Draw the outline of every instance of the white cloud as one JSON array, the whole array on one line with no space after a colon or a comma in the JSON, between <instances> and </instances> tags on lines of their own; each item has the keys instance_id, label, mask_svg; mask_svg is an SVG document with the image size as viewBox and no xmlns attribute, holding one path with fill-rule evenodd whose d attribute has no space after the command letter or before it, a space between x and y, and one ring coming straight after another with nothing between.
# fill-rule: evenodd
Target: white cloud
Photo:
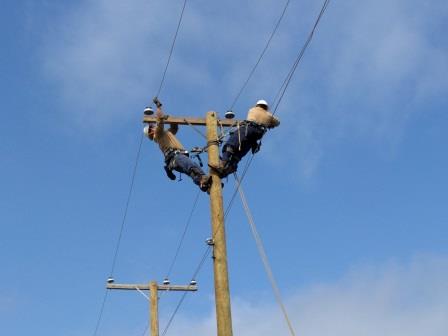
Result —
<instances>
[{"instance_id":1,"label":"white cloud","mask_svg":"<svg viewBox=\"0 0 448 336\"><path fill-rule=\"evenodd\" d=\"M278 113L283 122L271 145L280 148L287 133L294 148L292 158L303 176L312 176L327 151L345 141L362 141L377 143L388 151L399 143L408 123L415 115L426 112L426 102L448 95L448 80L444 74L448 68L448 46L444 38L443 23L448 12L448 2L441 0L433 1L431 5L415 0L348 1L331 2L286 94ZM98 0L80 3L78 9L60 17L61 31L48 35L43 53L45 74L60 87L63 109L84 125L93 126L103 125L106 120L128 120L139 115L141 109L157 91L181 9L181 3L158 1L135 0L124 2L116 0ZM168 110L197 115L211 109L222 111L229 107L263 48L284 5L272 0L264 0L256 6L239 2L213 4L209 2L188 3L162 94ZM235 108L238 117L243 118L247 108L258 98L272 99L312 26L322 4L314 2L292 3L270 48ZM277 156L286 155L280 151Z\"/></svg>"},{"instance_id":2,"label":"white cloud","mask_svg":"<svg viewBox=\"0 0 448 336\"><path fill-rule=\"evenodd\" d=\"M50 80L59 85L64 110L83 124L94 126L116 118L128 119L131 114L128 109L146 104L157 91L160 82L181 10L181 4L156 1L136 0L124 2L116 0L100 0L81 3L74 11L65 13L56 24L62 28L46 37L42 53L44 71ZM240 57L244 52L257 42L251 42L241 32L242 23L251 30L247 33L257 34L259 29L247 22L247 17L232 11L234 23L218 10L215 16L207 15L208 7L188 3L186 9L164 85L164 97L168 97L171 104L185 105L185 100L192 100L210 108L216 108L229 100L226 91L236 92L234 86L229 90L229 83L240 83L248 71L240 72L236 70L257 58ZM267 27L262 33L268 33L271 27ZM251 18L258 14L254 11Z\"/></svg>"},{"instance_id":3,"label":"white cloud","mask_svg":"<svg viewBox=\"0 0 448 336\"><path fill-rule=\"evenodd\" d=\"M289 314L297 335L317 336L334 335L357 336L361 335L410 336L430 335L435 336L444 336L448 334L448 293L447 289L448 279L448 259L444 257L421 256L406 264L394 262L378 267L355 268L338 282L318 285L300 291L295 295L285 300ZM240 298L233 300L233 321L235 334L254 335L260 336L278 334L290 334L276 304L262 302L248 302ZM178 316L171 328L170 333L196 336L213 334L215 326L214 315L202 320L192 321Z\"/></svg>"},{"instance_id":4,"label":"white cloud","mask_svg":"<svg viewBox=\"0 0 448 336\"><path fill-rule=\"evenodd\" d=\"M283 121L281 132L288 135L289 151L293 148L296 155L287 154L304 177L312 176L326 152L346 142L371 144L389 156L401 142L408 125L418 114L431 113L427 106L433 100L445 101L448 94L448 78L442 75L448 68L448 45L444 37L443 28L448 9L448 2L436 1L430 6L423 2L399 0L385 1L357 1L331 2L314 38L306 53L281 106L279 114ZM273 139L275 148L281 148L285 137L279 136ZM284 156L285 152L279 152L277 156Z\"/></svg>"}]
</instances>

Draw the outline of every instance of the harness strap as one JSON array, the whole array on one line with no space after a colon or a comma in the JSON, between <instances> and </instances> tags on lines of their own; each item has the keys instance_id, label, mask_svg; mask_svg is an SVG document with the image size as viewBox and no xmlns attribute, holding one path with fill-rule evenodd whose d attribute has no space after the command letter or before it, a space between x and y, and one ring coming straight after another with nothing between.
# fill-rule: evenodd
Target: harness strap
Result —
<instances>
[{"instance_id":1,"label":"harness strap","mask_svg":"<svg viewBox=\"0 0 448 336\"><path fill-rule=\"evenodd\" d=\"M251 121L245 120L244 123L246 123L246 124L257 128L260 129L265 132L267 131L267 127L266 126L253 121Z\"/></svg>"},{"instance_id":2,"label":"harness strap","mask_svg":"<svg viewBox=\"0 0 448 336\"><path fill-rule=\"evenodd\" d=\"M173 156L178 154L182 154L188 156L189 156L189 152L187 150L183 150L179 149L170 148L163 152L165 158L166 158L170 156Z\"/></svg>"}]
</instances>

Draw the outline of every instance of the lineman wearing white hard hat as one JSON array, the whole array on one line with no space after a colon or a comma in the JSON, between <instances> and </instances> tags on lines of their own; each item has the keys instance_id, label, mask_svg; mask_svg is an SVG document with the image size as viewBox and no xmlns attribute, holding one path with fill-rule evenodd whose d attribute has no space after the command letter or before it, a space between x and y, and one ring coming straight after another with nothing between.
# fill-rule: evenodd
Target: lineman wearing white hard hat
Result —
<instances>
[{"instance_id":1,"label":"lineman wearing white hard hat","mask_svg":"<svg viewBox=\"0 0 448 336\"><path fill-rule=\"evenodd\" d=\"M171 124L168 130L164 130L164 122L165 118L161 108L163 106L158 99L154 97L154 102L157 106L157 110L156 114L157 118L157 123L152 123L145 127L144 130L145 135L151 140L157 143L165 158L165 166L164 168L169 178L175 180L176 178L172 171L174 170L190 176L195 184L203 191L208 191L211 181L210 176L205 174L203 170L190 158L188 153L175 135L178 130L178 124Z\"/></svg>"},{"instance_id":2,"label":"lineman wearing white hard hat","mask_svg":"<svg viewBox=\"0 0 448 336\"><path fill-rule=\"evenodd\" d=\"M249 110L246 120L237 127L237 129L231 132L229 138L223 147L221 161L219 167L211 167L217 171L221 178L225 177L237 170L239 161L252 149L252 153L258 152L260 145L260 141L267 129L273 128L279 126L280 122L269 110L268 103L264 100L258 100L255 106Z\"/></svg>"}]
</instances>

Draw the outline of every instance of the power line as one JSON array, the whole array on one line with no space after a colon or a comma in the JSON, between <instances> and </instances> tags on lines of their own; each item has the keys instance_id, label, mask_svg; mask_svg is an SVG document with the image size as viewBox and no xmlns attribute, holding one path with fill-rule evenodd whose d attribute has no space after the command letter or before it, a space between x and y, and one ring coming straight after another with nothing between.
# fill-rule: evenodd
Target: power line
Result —
<instances>
[{"instance_id":1,"label":"power line","mask_svg":"<svg viewBox=\"0 0 448 336\"><path fill-rule=\"evenodd\" d=\"M135 163L131 180L131 183L125 207L125 210L119 233L114 254L111 269L110 276L112 277L114 272L118 255L125 224L128 210L133 188L136 173L141 150L143 139L144 137L142 133L140 140ZM174 48L175 44L182 20L186 5L187 0L184 0L183 6L171 47L167 61L156 97L161 92L166 75ZM108 295L108 291L106 290L100 310L95 329L93 335L96 336L101 322L105 305Z\"/></svg>"},{"instance_id":2,"label":"power line","mask_svg":"<svg viewBox=\"0 0 448 336\"><path fill-rule=\"evenodd\" d=\"M179 252L183 244L184 239L188 230L193 214L196 208L201 190L198 190L197 194L194 201L193 206L191 210L182 234L177 248L173 259L166 275L166 278L169 278L176 261L179 254Z\"/></svg>"},{"instance_id":3,"label":"power line","mask_svg":"<svg viewBox=\"0 0 448 336\"><path fill-rule=\"evenodd\" d=\"M266 44L257 61L251 70L246 80L238 93L234 99L229 110L232 110L251 78L262 59L270 44L283 18L290 2L290 0L287 0L284 7L280 17L279 18Z\"/></svg>"},{"instance_id":4,"label":"power line","mask_svg":"<svg viewBox=\"0 0 448 336\"><path fill-rule=\"evenodd\" d=\"M121 225L118 238L117 241L115 250L111 269L110 276L113 276L115 268L121 242L127 216L128 210L133 189L136 173L140 156L142 144L144 136L143 133L141 135L137 153L133 171L129 190L126 202L124 214Z\"/></svg>"},{"instance_id":5,"label":"power line","mask_svg":"<svg viewBox=\"0 0 448 336\"><path fill-rule=\"evenodd\" d=\"M140 138L137 154L132 175L131 182L126 202L125 209L116 245L114 254L110 273L110 277L113 277L120 247L127 216L129 206L134 184L137 169L142 145L143 139L143 133ZM182 9L180 19L179 19L175 34L170 50L167 62L165 67L160 85L156 96L159 95L163 85L170 62L174 47L180 27L186 5L186 0L185 0ZM100 326L104 310L108 295L108 291L106 289L103 299L97 320L94 331L93 335L96 336ZM171 267L169 273L174 264L178 251L177 251ZM178 248L179 251L183 238L182 236L181 242ZM185 236L186 229L184 233Z\"/></svg>"},{"instance_id":6,"label":"power line","mask_svg":"<svg viewBox=\"0 0 448 336\"><path fill-rule=\"evenodd\" d=\"M104 293L104 294L101 306L97 320L94 331L93 335L96 335L98 331L102 318L106 301L108 296L108 290L106 289Z\"/></svg>"},{"instance_id":7,"label":"power line","mask_svg":"<svg viewBox=\"0 0 448 336\"><path fill-rule=\"evenodd\" d=\"M305 43L299 52L296 59L293 64L289 72L276 95L274 101L274 105L275 107L273 112L274 116L286 91L295 72L306 50L314 35L314 33L330 1L331 0L325 0L319 14L311 31Z\"/></svg>"},{"instance_id":8,"label":"power line","mask_svg":"<svg viewBox=\"0 0 448 336\"><path fill-rule=\"evenodd\" d=\"M281 87L281 95L275 107L273 114L275 114L279 105L295 71L314 34L314 32L320 20L328 5L329 0L325 0L324 4L309 36L304 46L301 50L289 73ZM253 159L254 155L252 155L246 166L241 178L238 182L237 187L234 192L224 215L224 219L226 218L230 210L237 192ZM184 293L170 318L168 323L164 330L162 335L165 335L184 300L187 293ZM197 268L192 279L193 279L197 276L211 250L210 246L208 246L205 251ZM287 320L291 332L294 336L294 332L290 323L283 305L281 299L280 300L281 306ZM259 60L249 75L249 79L262 57L267 48L266 47L259 59ZM276 294L279 294L278 288L274 281L274 290L278 301L279 296ZM248 80L246 82L232 105L232 107L247 84ZM280 21L283 16L289 1L288 1L282 14ZM272 35L268 42L269 45ZM277 94L276 101L279 94ZM274 31L277 29L277 26ZM268 267L269 271L270 267Z\"/></svg>"},{"instance_id":9,"label":"power line","mask_svg":"<svg viewBox=\"0 0 448 336\"><path fill-rule=\"evenodd\" d=\"M273 114L275 114L281 101L300 62L308 46L311 41L318 24L328 5L329 0L325 0L325 1L318 17L310 34L305 44L300 51L288 74L274 100L275 106ZM265 53L286 11L289 1L288 0L285 5L284 9L267 43L255 65L252 69L249 75L231 106L231 110L239 98ZM181 14L173 41L168 59L159 88L157 95L159 95L163 85L174 47L183 16L186 4L186 0L185 0L183 6ZM224 217L226 217L229 212L236 194L253 159L253 154L244 170L241 180L238 180L238 185L229 203ZM162 334L164 336L168 330L173 320L185 299L187 293L184 293L179 302ZM193 279L197 276L211 250L210 246L208 246L194 274ZM186 230L184 230L184 233L181 239L181 242L176 252L174 262L177 257L179 249L184 237ZM121 240L122 229L120 232L119 241ZM113 270L116 258L114 256ZM103 310L105 301L104 299L102 311ZM170 267L169 274L171 271L172 265ZM292 330L289 322L290 330ZM117 255L118 248L116 252Z\"/></svg>"},{"instance_id":10,"label":"power line","mask_svg":"<svg viewBox=\"0 0 448 336\"><path fill-rule=\"evenodd\" d=\"M173 40L170 50L167 62L165 67L160 85L156 95L156 97L158 97L162 89L163 84L166 76L167 70L169 66L171 58L174 48L178 33L180 28L184 13L186 5L187 0L184 0L184 1L180 17L177 26L175 34Z\"/></svg>"},{"instance_id":11,"label":"power line","mask_svg":"<svg viewBox=\"0 0 448 336\"><path fill-rule=\"evenodd\" d=\"M162 334L162 336L166 334L174 319L184 301L186 296L188 292L184 292L182 296L178 303L169 320ZM211 251L211 247L208 245L201 259L191 278L192 280L196 278L204 264ZM238 188L235 188L234 192L228 205L227 206L224 216L224 221L228 214L233 204L233 202L238 192ZM253 159L254 155L252 155L250 159L246 164L245 168L242 175L241 181L243 180ZM218 227L216 231L220 229ZM222 223L225 225L225 222ZM211 238L214 239L214 236Z\"/></svg>"},{"instance_id":12,"label":"power line","mask_svg":"<svg viewBox=\"0 0 448 336\"><path fill-rule=\"evenodd\" d=\"M143 138L143 133L140 138L138 149L136 157L132 174L131 181L127 197L124 213L121 224L113 258L112 263L111 271L110 273L110 277L113 277L114 272L121 242L122 237L126 221L128 211L134 184L136 174L142 146ZM108 294L107 288L106 290L103 299L102 303L93 335L96 336L102 319L104 308L107 300Z\"/></svg>"}]
</instances>

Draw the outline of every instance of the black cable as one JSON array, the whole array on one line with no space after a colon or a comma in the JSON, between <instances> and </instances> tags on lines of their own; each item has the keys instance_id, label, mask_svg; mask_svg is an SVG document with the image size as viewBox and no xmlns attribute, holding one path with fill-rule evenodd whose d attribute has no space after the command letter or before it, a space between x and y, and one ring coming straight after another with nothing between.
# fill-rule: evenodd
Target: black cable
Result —
<instances>
[{"instance_id":1,"label":"black cable","mask_svg":"<svg viewBox=\"0 0 448 336\"><path fill-rule=\"evenodd\" d=\"M144 137L142 133L140 140L140 143L138 149L137 156L131 180L131 183L126 203L125 210L118 237L114 254L110 275L112 278L114 272L118 255L126 219L133 188L136 173L141 150L143 139ZM159 96L163 86L174 48L177 37L183 17L186 5L187 0L184 0L183 6L176 30L170 50L168 59L163 74L162 78L156 97ZM108 291L106 290L101 307L95 329L93 335L96 336L101 322L104 309L106 301L107 301Z\"/></svg>"},{"instance_id":2,"label":"black cable","mask_svg":"<svg viewBox=\"0 0 448 336\"><path fill-rule=\"evenodd\" d=\"M295 72L306 50L314 35L314 33L330 1L331 0L325 0L322 7L320 12L310 33L304 45L299 52L298 55L285 79L276 95L274 101L274 105L275 107L273 113L274 116L286 91Z\"/></svg>"},{"instance_id":3,"label":"black cable","mask_svg":"<svg viewBox=\"0 0 448 336\"><path fill-rule=\"evenodd\" d=\"M184 301L186 296L189 292L184 292L169 320L161 336L165 336L165 335L169 328L180 307ZM208 245L191 279L196 279L207 258L211 251L211 247ZM224 219L223 223L225 226L225 219L229 213L236 195L238 191L238 186L237 186L228 205L224 214ZM253 154L248 162L247 162L244 170L240 180L240 186L244 178L253 159L254 155ZM212 238L213 240L215 235L214 234ZM219 229L220 227L216 228Z\"/></svg>"},{"instance_id":4,"label":"black cable","mask_svg":"<svg viewBox=\"0 0 448 336\"><path fill-rule=\"evenodd\" d=\"M142 336L146 336L145 335L147 332L149 328L149 324L147 324L143 333L142 332Z\"/></svg>"},{"instance_id":5,"label":"black cable","mask_svg":"<svg viewBox=\"0 0 448 336\"><path fill-rule=\"evenodd\" d=\"M313 36L318 24L328 5L329 0L325 0L325 1L319 15L309 36L305 44L301 50L291 69L282 85L280 89L281 94L273 112L275 114L279 105L300 61ZM188 292L185 292L179 302L162 334L164 336L168 330L172 322L184 300ZM211 250L211 246L208 246L192 278L195 279L205 262L205 261ZM248 78L233 103L232 108L244 89L258 64L266 51L267 47L265 47L258 61L252 70ZM238 191L238 186L237 186L228 205L224 215L224 221L227 216L233 204L233 202ZM253 159L254 155L253 154L247 163L240 180L239 185L241 185L246 174ZM274 31L269 40L267 46L269 44L286 10L289 1L288 1ZM278 93L274 101L277 100L279 93ZM225 221L222 222L225 226Z\"/></svg>"},{"instance_id":6,"label":"black cable","mask_svg":"<svg viewBox=\"0 0 448 336\"><path fill-rule=\"evenodd\" d=\"M179 252L181 248L188 229L194 212L196 208L198 201L200 193L201 195L201 190L198 190L193 206L188 219L187 221L182 235L177 248L173 259L166 275L166 279L167 277L168 279L171 274L173 268L178 256Z\"/></svg>"},{"instance_id":7,"label":"black cable","mask_svg":"<svg viewBox=\"0 0 448 336\"><path fill-rule=\"evenodd\" d=\"M277 22L265 46L256 63L253 67L248 76L248 77L241 88L231 105L232 106L228 109L231 111L238 100L248 83L255 71L261 61L271 42L286 12L288 6L291 0L287 0L281 15L277 21Z\"/></svg>"},{"instance_id":8,"label":"black cable","mask_svg":"<svg viewBox=\"0 0 448 336\"><path fill-rule=\"evenodd\" d=\"M133 189L135 178L139 160L144 135L142 132L140 139L140 141L137 153L134 167L132 175L131 182L127 198L124 215L123 218L121 225L114 255L110 275L112 278L115 268L117 259L120 246L127 215L130 201Z\"/></svg>"},{"instance_id":9,"label":"black cable","mask_svg":"<svg viewBox=\"0 0 448 336\"><path fill-rule=\"evenodd\" d=\"M132 175L124 213L116 245L111 268L110 277L113 277L114 272L119 250L124 229L130 201L133 189L136 173L140 156L143 139L144 135L142 133L140 140L135 162ZM105 305L108 295L108 290L106 289L103 299L93 336L96 336L101 322Z\"/></svg>"},{"instance_id":10,"label":"black cable","mask_svg":"<svg viewBox=\"0 0 448 336\"><path fill-rule=\"evenodd\" d=\"M96 325L94 331L93 335L95 336L97 333L101 322L104 309L105 305L108 296L108 292L110 292L106 289L104 294L102 303L99 314Z\"/></svg>"},{"instance_id":11,"label":"black cable","mask_svg":"<svg viewBox=\"0 0 448 336\"><path fill-rule=\"evenodd\" d=\"M184 0L184 2L181 13L178 23L173 41L170 50L169 55L166 66L165 67L160 85L156 95L156 97L158 97L162 89L163 84L165 79L168 67L170 63L171 58L174 48L177 37L181 24L186 5L187 0Z\"/></svg>"}]
</instances>

